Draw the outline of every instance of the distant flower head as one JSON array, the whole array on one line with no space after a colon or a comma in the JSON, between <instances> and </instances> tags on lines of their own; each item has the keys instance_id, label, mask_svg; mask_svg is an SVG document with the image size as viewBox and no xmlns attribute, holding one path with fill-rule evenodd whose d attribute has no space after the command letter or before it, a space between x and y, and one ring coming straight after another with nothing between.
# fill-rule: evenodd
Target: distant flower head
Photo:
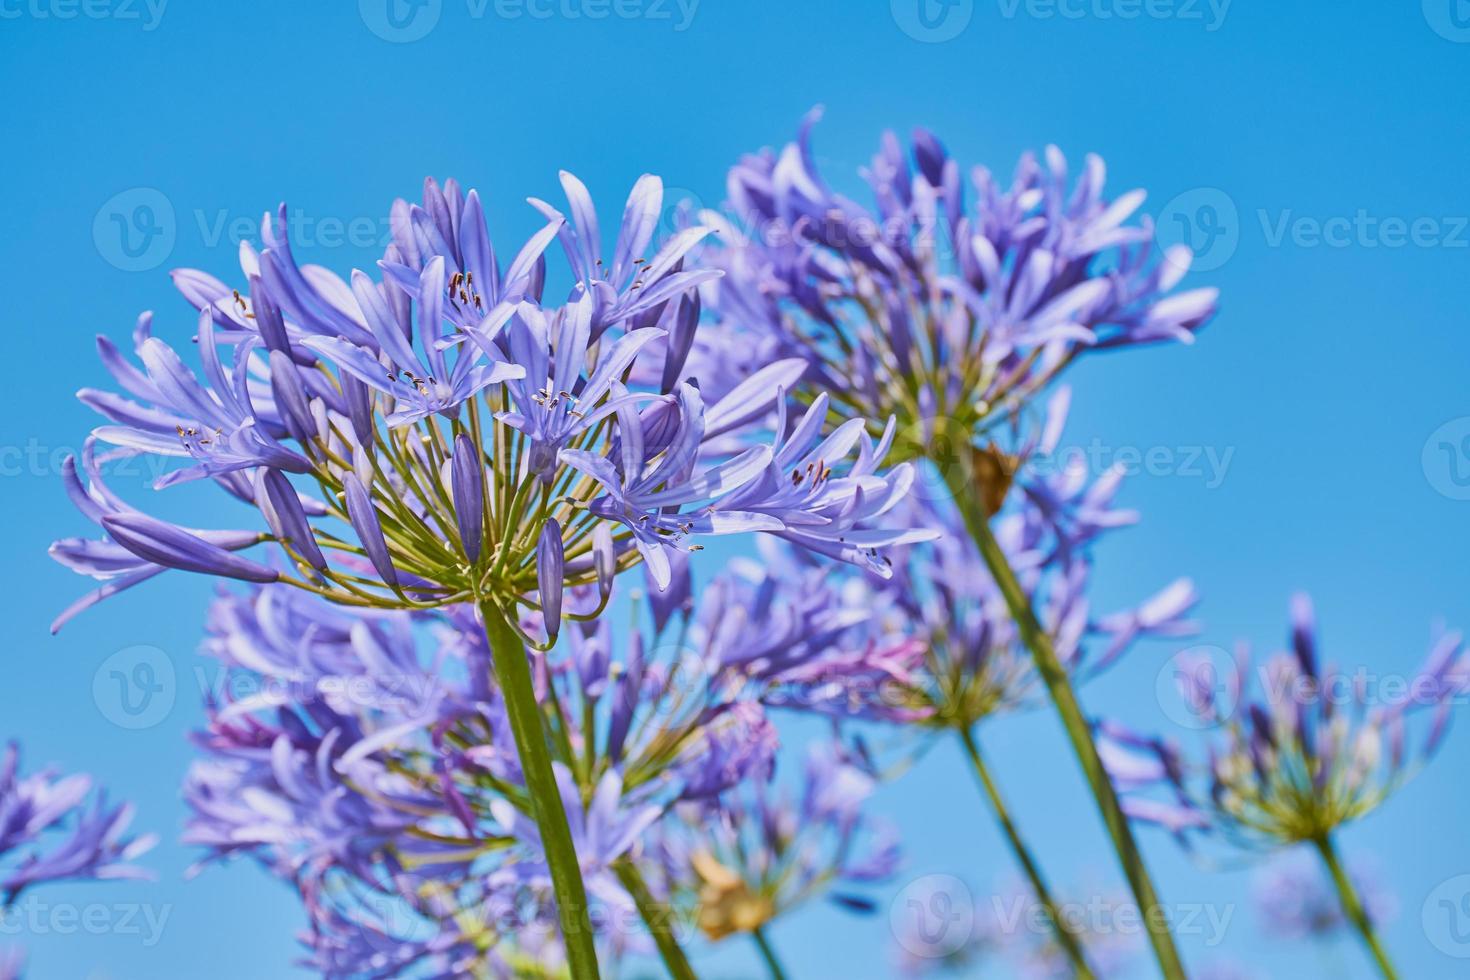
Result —
<instances>
[{"instance_id":1,"label":"distant flower head","mask_svg":"<svg viewBox=\"0 0 1470 980\"><path fill-rule=\"evenodd\" d=\"M130 804L109 806L104 793L93 794L91 778L83 775L59 776L51 769L23 776L19 769L20 748L12 743L0 757L0 910L15 901L25 889L45 882L74 880L139 879L150 875L131 862L153 847L156 837L127 835L134 811Z\"/></svg>"},{"instance_id":2,"label":"distant flower head","mask_svg":"<svg viewBox=\"0 0 1470 980\"><path fill-rule=\"evenodd\" d=\"M1170 741L1138 735L1110 722L1103 725L1105 762L1128 795L1123 805L1134 816L1181 833L1193 829L1215 830L1244 845L1270 847L1317 840L1375 810L1433 755L1446 734L1451 712L1470 675L1470 664L1457 631L1437 634L1425 663L1399 694L1371 688L1366 675L1346 672L1320 656L1311 601L1301 594L1292 600L1291 650L1268 659L1259 672L1259 694L1250 691L1250 657L1244 646L1237 651L1234 676L1225 679L1223 692L1209 661L1187 659L1178 683L1184 703L1210 735L1204 764L1195 770L1182 749ZM1416 751L1409 750L1412 724L1420 714L1428 714L1427 729Z\"/></svg>"},{"instance_id":3,"label":"distant flower head","mask_svg":"<svg viewBox=\"0 0 1470 980\"><path fill-rule=\"evenodd\" d=\"M808 364L804 381L867 419L900 418L899 456L930 454L937 426L971 437L996 412L1014 412L1086 351L1165 341L1188 341L1216 310L1215 289L1173 292L1193 258L1184 246L1155 254L1152 222L1127 223L1145 199L1141 190L1106 199L1103 162L1091 155L1074 184L1060 150L1049 146L1042 162L1026 154L1008 186L981 166L966 174L933 134L917 129L910 153L889 133L864 175L875 200L869 208L832 189L816 166L810 135L820 110L805 117L796 143L743 158L728 174L729 215L701 214L723 243L710 257L727 275L705 287L705 302L722 316L723 331L700 336L692 363L712 384L719 375L732 382L769 359L795 357Z\"/></svg>"},{"instance_id":4,"label":"distant flower head","mask_svg":"<svg viewBox=\"0 0 1470 980\"><path fill-rule=\"evenodd\" d=\"M1308 855L1293 853L1278 859L1258 871L1253 882L1253 893L1262 929L1268 934L1286 939L1325 939L1351 931L1334 885L1318 861ZM1397 901L1371 864L1364 861L1349 860L1348 874L1370 920L1377 928L1387 924L1397 912Z\"/></svg>"},{"instance_id":5,"label":"distant flower head","mask_svg":"<svg viewBox=\"0 0 1470 980\"><path fill-rule=\"evenodd\" d=\"M61 881L147 879L153 876L133 862L156 844L155 836L132 836L127 833L134 813L131 804L109 806L104 793L93 793L92 779L84 775L61 776L51 769L25 775L20 772L20 747L12 742L0 756L0 925L4 922L11 906L33 887ZM19 980L25 972L27 955L21 947L0 946L0 980Z\"/></svg>"},{"instance_id":6,"label":"distant flower head","mask_svg":"<svg viewBox=\"0 0 1470 980\"><path fill-rule=\"evenodd\" d=\"M874 777L845 750L819 743L808 752L800 794L795 797L762 781L750 780L709 807L686 807L683 822L664 822L644 862L646 874L676 909L693 909L700 930L712 940L752 931L812 899L825 896L846 909L866 914L876 908L861 889L889 878L899 866L898 843L892 827L864 815L863 807L875 786Z\"/></svg>"},{"instance_id":7,"label":"distant flower head","mask_svg":"<svg viewBox=\"0 0 1470 980\"><path fill-rule=\"evenodd\" d=\"M284 207L261 223L261 247L242 246L239 289L191 269L174 273L176 286L197 310L195 369L141 317L133 338L136 364L104 337L98 347L121 392L85 389L79 397L108 420L92 436L113 449L83 454L87 485L68 462L67 489L77 505L107 536L102 542L71 539L53 546L57 560L106 584L60 618L170 567L257 583L280 581L358 607L425 609L484 599L540 610L548 641L558 633L563 589L600 582L641 559L664 588L675 555L699 549L702 536L765 531L838 558L882 569L876 549L907 538L884 520L913 480L910 466L878 472L887 445L875 446L859 420L824 436L827 405L811 405L798 423L771 436L762 427L803 369L797 360L767 363L748 383L711 400L681 367L701 314L694 290L721 271L685 266L707 228L688 228L664 243L652 242L663 193L658 178L644 177L634 188L608 262L590 196L576 179L563 174L571 218L537 200L549 222L506 263L495 256L477 193L427 181L422 206L397 202L379 280L357 269L346 279L293 257ZM100 464L137 453L179 460L158 487L207 478L259 511L260 531L206 532L187 529L134 510L109 493ZM560 239L574 278L565 301L547 297L546 248ZM652 341L671 339L657 383L633 384L635 362ZM235 553L266 537L281 546L283 567Z\"/></svg>"},{"instance_id":8,"label":"distant flower head","mask_svg":"<svg viewBox=\"0 0 1470 980\"><path fill-rule=\"evenodd\" d=\"M808 706L818 708L843 700L840 692L870 691L863 701L880 701L885 711L867 714L931 725L969 727L984 719L1029 706L1040 693L1039 680L1001 594L951 502L909 500L902 509L902 522L937 530L935 539L889 550L892 574L886 579L819 569L797 552L782 563L767 555L764 562L782 582L767 591L785 597L826 594L832 635L855 650L902 652L902 660L888 656L889 672L839 672L831 657L812 660L806 672L831 682L834 696ZM1052 471L1029 464L1052 451L1066 417L1068 394L1065 388L1052 399L1043 436L1006 457L1010 484L993 521L994 533L1025 588L1064 666L1079 683L1110 667L1140 639L1188 636L1196 627L1187 617L1198 598L1189 580L1178 580L1131 608L1101 616L1092 610L1093 545L1110 531L1136 523L1138 515L1113 503L1123 474L1115 468L1092 480L1082 465ZM787 617L761 617L769 624L784 624ZM746 631L744 649L758 650Z\"/></svg>"}]
</instances>

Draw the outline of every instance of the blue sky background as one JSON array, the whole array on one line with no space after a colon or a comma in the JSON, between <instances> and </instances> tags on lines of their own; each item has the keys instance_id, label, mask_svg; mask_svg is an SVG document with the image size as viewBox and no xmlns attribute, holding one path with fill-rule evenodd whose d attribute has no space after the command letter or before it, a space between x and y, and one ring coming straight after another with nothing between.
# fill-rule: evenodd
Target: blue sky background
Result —
<instances>
[{"instance_id":1,"label":"blue sky background","mask_svg":"<svg viewBox=\"0 0 1470 980\"><path fill-rule=\"evenodd\" d=\"M0 488L6 506L0 735L24 737L30 761L92 771L139 806L139 825L163 833L157 884L57 887L36 893L40 921L6 936L31 947L35 977L146 978L208 975L228 980L289 976L299 912L290 894L247 866L181 879L195 855L172 842L184 819L177 788L198 714L195 651L208 582L176 574L98 608L52 639L49 619L87 585L45 558L50 539L86 530L60 494L58 464L94 421L71 393L106 380L92 352L95 332L124 339L138 310L158 308L163 336L184 338L193 320L165 276L173 266L197 266L235 282L237 228L284 198L304 219L297 251L340 271L370 264L391 198L417 195L424 175L453 176L483 192L497 242L517 242L539 223L524 197L555 195L558 168L577 172L609 210L646 169L711 204L720 201L725 169L740 153L786 140L806 108L827 105L816 148L827 173L853 187L883 128L932 127L963 160L1008 173L1019 151L1057 142L1076 163L1089 150L1106 157L1113 192L1143 186L1167 236L1194 235L1212 269L1190 279L1223 288L1223 313L1196 345L1095 359L1078 372L1069 445L1161 455L1123 491L1146 519L1102 551L1097 606L1115 609L1182 573L1197 580L1210 643L1247 638L1268 653L1284 638L1287 594L1305 588L1315 594L1328 656L1393 675L1418 665L1434 618L1470 624L1465 453L1438 448L1470 434L1469 358L1470 12L1463 0L1333 5L1177 0L937 0L849 3L655 2L435 0L394 29L384 2L206 4L195 0L0 0L4 317L8 370L0 394ZM869 920L818 907L775 927L794 976L889 976L888 900L915 877L951 871L983 895L1010 867L957 753L943 745L874 804L906 831L910 864ZM1433 766L1379 812L1342 836L1348 853L1371 853L1400 902L1386 939L1408 977L1466 976L1470 915L1455 926L1437 901L1467 892L1470 730L1459 731ZM1022 822L1056 881L1106 894L1122 881L1051 716L1041 713L990 727L982 736ZM1200 870L1161 835L1144 834L1163 896L1178 907L1207 903L1230 921L1219 945L1205 932L1181 940L1193 965L1232 960L1261 977L1368 977L1361 952L1348 940L1325 950L1266 939L1250 904L1250 872ZM1154 690L1171 648L1145 648L1087 692L1088 705L1152 728L1170 727ZM109 673L142 646L176 678L141 729L126 729ZM52 910L141 903L167 919L155 943L141 918L88 931ZM231 504L184 491L170 513L224 527ZM702 958L711 977L758 976L752 952L736 946ZM155 209L125 250L114 216L146 218L139 205ZM1224 470L1189 461L1211 451Z\"/></svg>"}]
</instances>

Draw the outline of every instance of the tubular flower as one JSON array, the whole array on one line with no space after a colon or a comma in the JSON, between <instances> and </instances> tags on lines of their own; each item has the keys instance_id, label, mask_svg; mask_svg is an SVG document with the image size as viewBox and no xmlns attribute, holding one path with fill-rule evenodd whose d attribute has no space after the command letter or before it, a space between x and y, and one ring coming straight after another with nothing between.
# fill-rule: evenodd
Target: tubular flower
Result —
<instances>
[{"instance_id":1,"label":"tubular flower","mask_svg":"<svg viewBox=\"0 0 1470 980\"><path fill-rule=\"evenodd\" d=\"M256 582L279 580L357 607L425 608L481 599L554 611L564 587L601 581L642 558L665 585L673 554L697 549L702 535L758 531L779 535L841 559L877 564L876 549L905 537L877 527L913 481L909 466L878 474L882 453L848 423L823 440L825 404L770 446L757 430L800 370L800 363L773 364L753 383L708 403L678 355L666 355L667 385L629 389L638 357L655 339L692 337L700 315L695 289L721 272L683 267L706 229L683 230L646 259L663 194L657 177L640 179L629 202L611 263L603 262L595 209L580 182L563 174L571 218L538 201L549 223L503 268L490 244L477 194L427 182L423 206L398 202L393 209L393 239L379 265L381 280L354 269L347 282L319 267L297 265L285 235L285 209L261 223L262 248L241 247L242 289L189 269L174 274L179 290L198 308L198 374L141 317L134 339L139 367L103 338L99 350L123 393L83 390L80 398L108 418L93 437L114 447L105 456L148 454L190 461L159 480L159 487L207 477L261 510L265 531L284 550L285 567L263 565L230 553L252 542L248 534L188 531L132 510L107 493L88 450L92 491L82 489L68 463L68 487L80 508L107 532L105 543L58 542L57 559L109 582L82 606L170 567ZM565 303L545 300L546 248L560 238L575 278Z\"/></svg>"},{"instance_id":2,"label":"tubular flower","mask_svg":"<svg viewBox=\"0 0 1470 980\"><path fill-rule=\"evenodd\" d=\"M705 303L721 316L722 330L697 337L691 364L711 382L734 383L772 359L797 357L808 365L803 380L861 417L900 419L899 456L906 459L931 452L937 430L948 426L969 439L997 412L1015 412L1085 351L1165 341L1187 341L1215 313L1215 289L1173 293L1193 257L1181 246L1156 256L1150 219L1127 223L1145 199L1141 190L1106 199L1103 162L1091 155L1073 186L1061 151L1049 146L1042 162L1025 155L1007 187L981 166L966 177L935 136L916 130L910 155L890 132L865 174L876 203L869 209L831 189L816 169L809 137L821 110L805 118L797 142L742 159L727 177L729 215L701 214L724 244L707 259L727 274L706 288Z\"/></svg>"},{"instance_id":3,"label":"tubular flower","mask_svg":"<svg viewBox=\"0 0 1470 980\"><path fill-rule=\"evenodd\" d=\"M1470 664L1458 631L1437 634L1425 663L1406 686L1407 694L1374 690L1364 673L1349 674L1320 658L1310 599L1300 594L1292 600L1291 650L1269 658L1259 672L1261 692L1252 698L1248 650L1238 649L1233 674L1220 679L1208 658L1184 656L1177 682L1186 708L1210 734L1205 765L1195 770L1179 746L1160 738L1141 736L1109 722L1102 727L1108 742L1107 766L1120 787L1131 792L1123 803L1132 816L1182 833L1194 829L1217 832L1248 847L1274 847L1325 840L1338 828L1366 816L1388 799L1437 749L1446 734L1453 706L1470 678ZM1427 730L1417 750L1409 750L1410 726L1419 714L1428 714Z\"/></svg>"}]
</instances>

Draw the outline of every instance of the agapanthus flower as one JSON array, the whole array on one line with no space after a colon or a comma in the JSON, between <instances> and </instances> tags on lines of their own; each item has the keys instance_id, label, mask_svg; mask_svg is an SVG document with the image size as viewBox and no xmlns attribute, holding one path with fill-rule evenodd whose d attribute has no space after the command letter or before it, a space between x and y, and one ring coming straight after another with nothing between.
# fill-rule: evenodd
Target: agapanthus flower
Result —
<instances>
[{"instance_id":1,"label":"agapanthus flower","mask_svg":"<svg viewBox=\"0 0 1470 980\"><path fill-rule=\"evenodd\" d=\"M0 923L23 893L36 886L62 881L150 879L151 874L133 862L157 843L153 835L135 836L128 834L134 811L130 804L109 805L104 792L96 791L89 775L63 776L51 768L26 775L20 772L20 747L12 742L0 758ZM26 955L19 947L0 948L0 979L17 980L24 972Z\"/></svg>"},{"instance_id":2,"label":"agapanthus flower","mask_svg":"<svg viewBox=\"0 0 1470 980\"><path fill-rule=\"evenodd\" d=\"M1181 654L1178 684L1183 701L1208 736L1204 766L1194 769L1185 750L1171 740L1142 736L1110 722L1103 727L1111 743L1108 764L1117 782L1133 792L1124 803L1134 816L1183 832L1193 828L1217 831L1239 845L1268 848L1320 840L1377 809L1435 752L1446 734L1452 710L1470 675L1470 667L1459 632L1438 631L1425 662L1398 693L1388 686L1375 690L1365 672L1352 673L1320 657L1311 600L1302 594L1292 598L1291 650L1270 657L1258 671L1259 693L1252 690L1250 654L1243 645L1237 649L1234 673L1218 679L1213 662L1203 652ZM1429 715L1422 739L1411 751L1412 728L1418 716Z\"/></svg>"},{"instance_id":3,"label":"agapanthus flower","mask_svg":"<svg viewBox=\"0 0 1470 980\"><path fill-rule=\"evenodd\" d=\"M1262 930L1269 935L1285 939L1325 940L1345 934L1351 927L1343 913L1340 900L1331 881L1319 864L1302 853L1291 853L1259 869L1253 878L1252 892ZM1370 862L1349 858L1346 866L1372 923L1381 926L1390 921L1397 912L1397 900L1383 882L1376 868Z\"/></svg>"},{"instance_id":4,"label":"agapanthus flower","mask_svg":"<svg viewBox=\"0 0 1470 980\"><path fill-rule=\"evenodd\" d=\"M770 359L796 357L807 363L805 382L868 419L900 418L900 456L931 454L937 427L969 439L996 411L1013 413L1084 352L1161 341L1187 341L1215 312L1215 289L1172 292L1189 267L1192 254L1183 246L1156 253L1151 220L1128 223L1145 198L1141 190L1106 198L1103 161L1091 155L1073 186L1061 151L1048 146L1042 163L1026 154L1007 187L981 166L966 175L933 134L916 130L910 155L890 132L864 175L875 203L867 208L829 186L815 164L810 134L821 113L816 109L805 118L796 143L743 158L728 174L728 214L701 213L701 222L718 230L721 244L705 258L727 274L706 287L705 302L721 316L723 330L697 337L692 369L732 385Z\"/></svg>"},{"instance_id":5,"label":"agapanthus flower","mask_svg":"<svg viewBox=\"0 0 1470 980\"><path fill-rule=\"evenodd\" d=\"M640 180L629 203L611 265L602 262L596 215L581 183L564 174L572 220L537 201L551 222L504 269L497 264L476 193L428 182L423 206L394 205L394 237L381 262L381 281L354 269L349 283L316 266L298 266L286 238L284 210L262 222L262 249L241 248L244 289L232 289L204 273L184 270L174 280L198 310L198 374L141 318L134 340L139 368L103 338L102 357L124 394L84 390L81 398L109 418L94 436L122 453L191 459L159 480L160 487L207 476L263 511L265 530L287 554L284 569L221 553L243 546L242 535L188 530L137 514L111 498L93 474L95 502L73 493L118 547L142 561L138 569L84 568L92 574L113 573L109 592L125 588L158 565L253 581L284 580L352 605L424 607L488 596L546 606L564 585L591 582L643 556L662 582L672 553L697 548L700 535L752 531L778 533L844 559L871 561L872 549L900 537L873 527L910 485L907 467L879 476L879 455L847 434L817 446L827 412L810 412L798 438L769 448L750 432L784 397L782 384L750 386L707 404L696 380L671 370L669 385L636 391L624 386L639 353L652 340L695 330L699 305L690 292L720 271L682 268L705 229L682 231L646 260L663 191L656 177ZM561 237L575 280L564 304L545 299L545 247ZM803 466L819 474L794 494L773 491ZM559 549L544 548L547 527L559 532ZM794 377L790 368L772 364L771 380ZM593 541L601 522L609 522L609 541ZM842 459L854 446L864 452L844 469ZM537 570L543 555L557 568Z\"/></svg>"},{"instance_id":6,"label":"agapanthus flower","mask_svg":"<svg viewBox=\"0 0 1470 980\"><path fill-rule=\"evenodd\" d=\"M257 508L284 561L270 565L234 554L239 536L189 530L114 502L94 478L94 495L71 488L79 506L109 538L99 545L58 544L59 559L109 580L100 597L138 583L161 566L256 583L282 583L357 608L431 610L470 605L488 638L503 705L561 901L570 968L591 977L598 971L573 841L547 749L523 643L547 649L561 632L564 589L596 583L599 604L570 615L593 618L609 600L612 576L642 559L661 588L670 584L673 553L698 550L703 536L751 532L778 534L832 556L881 568L876 549L909 536L884 524L914 478L908 464L880 474L883 450L849 425L822 439L827 406L812 406L792 432L778 431L771 446L763 427L800 365L772 363L748 383L706 403L698 379L681 370L700 312L692 292L721 272L684 263L707 229L687 228L651 250L663 191L656 177L639 180L625 210L611 265L604 262L596 211L581 182L563 175L571 218L536 200L548 223L503 268L494 254L477 194L427 181L423 207L398 202L392 212L393 239L379 264L381 280L356 269L346 280L292 256L284 207L261 223L261 248L241 247L242 289L190 270L174 275L181 292L197 309L198 374L141 318L134 340L140 369L103 340L102 358L127 395L81 392L109 421L93 434L122 453L188 458L192 464L164 475L158 487L206 477ZM334 726L302 744L273 740L293 769L310 757L322 771L365 762L394 729L359 738ZM574 279L564 299L548 298L545 250L559 237ZM639 351L667 336L660 384L630 387ZM309 806L336 800L335 776L298 783ZM541 633L533 638L519 626L521 609L535 612ZM117 548L139 560L119 562Z\"/></svg>"},{"instance_id":7,"label":"agapanthus flower","mask_svg":"<svg viewBox=\"0 0 1470 980\"><path fill-rule=\"evenodd\" d=\"M737 933L755 934L774 920L809 901L824 897L851 911L870 914L876 906L862 892L892 876L901 862L896 835L892 827L862 811L877 783L868 766L845 747L818 742L808 751L797 797L764 780L750 780L712 804L684 804L680 820L663 822L641 862L653 888L676 909L691 909L693 919L708 938L716 941Z\"/></svg>"}]
</instances>

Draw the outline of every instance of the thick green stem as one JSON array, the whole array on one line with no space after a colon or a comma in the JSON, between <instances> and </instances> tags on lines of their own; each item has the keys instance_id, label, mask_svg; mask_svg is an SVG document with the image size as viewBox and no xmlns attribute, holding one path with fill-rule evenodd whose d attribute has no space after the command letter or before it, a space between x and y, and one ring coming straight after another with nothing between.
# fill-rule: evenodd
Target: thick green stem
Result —
<instances>
[{"instance_id":1,"label":"thick green stem","mask_svg":"<svg viewBox=\"0 0 1470 980\"><path fill-rule=\"evenodd\" d=\"M653 937L665 967L674 980L696 980L696 975L674 935L674 918L671 906L657 901L648 888L635 864L630 861L621 861L616 868L619 879L635 901L645 925Z\"/></svg>"},{"instance_id":2,"label":"thick green stem","mask_svg":"<svg viewBox=\"0 0 1470 980\"><path fill-rule=\"evenodd\" d=\"M1095 976L1088 965L1078 936L1069 928L1052 897L1039 868L1011 818L994 780L980 753L972 732L968 728L962 727L957 729L964 747L983 790L1017 860L1027 877L1036 896L1048 913L1058 942L1070 960L1076 977L1080 980L1092 980Z\"/></svg>"},{"instance_id":3,"label":"thick green stem","mask_svg":"<svg viewBox=\"0 0 1470 980\"><path fill-rule=\"evenodd\" d=\"M1397 974L1357 893L1338 856L1330 835L1325 834L1314 842L1334 881L1345 915L1355 927L1385 980L1397 980Z\"/></svg>"},{"instance_id":4,"label":"thick green stem","mask_svg":"<svg viewBox=\"0 0 1470 980\"><path fill-rule=\"evenodd\" d=\"M763 929L758 927L752 933L753 938L761 954L771 980L786 980L786 975L774 950Z\"/></svg>"},{"instance_id":5,"label":"thick green stem","mask_svg":"<svg viewBox=\"0 0 1470 980\"><path fill-rule=\"evenodd\" d=\"M569 829L565 807L556 782L524 644L494 600L484 600L480 606L498 680L553 883L571 976L576 980L597 980L599 975L593 933L581 871Z\"/></svg>"},{"instance_id":6,"label":"thick green stem","mask_svg":"<svg viewBox=\"0 0 1470 980\"><path fill-rule=\"evenodd\" d=\"M1007 607L1046 687L1093 794L1146 927L1158 964L1166 980L1184 980L1186 975L1167 923L1167 913L1160 903L1129 824L1099 756L1090 727L1048 635L1039 622L1028 597L991 530L978 487L968 485L968 466L945 466L945 478L968 529L1005 600Z\"/></svg>"}]
</instances>

